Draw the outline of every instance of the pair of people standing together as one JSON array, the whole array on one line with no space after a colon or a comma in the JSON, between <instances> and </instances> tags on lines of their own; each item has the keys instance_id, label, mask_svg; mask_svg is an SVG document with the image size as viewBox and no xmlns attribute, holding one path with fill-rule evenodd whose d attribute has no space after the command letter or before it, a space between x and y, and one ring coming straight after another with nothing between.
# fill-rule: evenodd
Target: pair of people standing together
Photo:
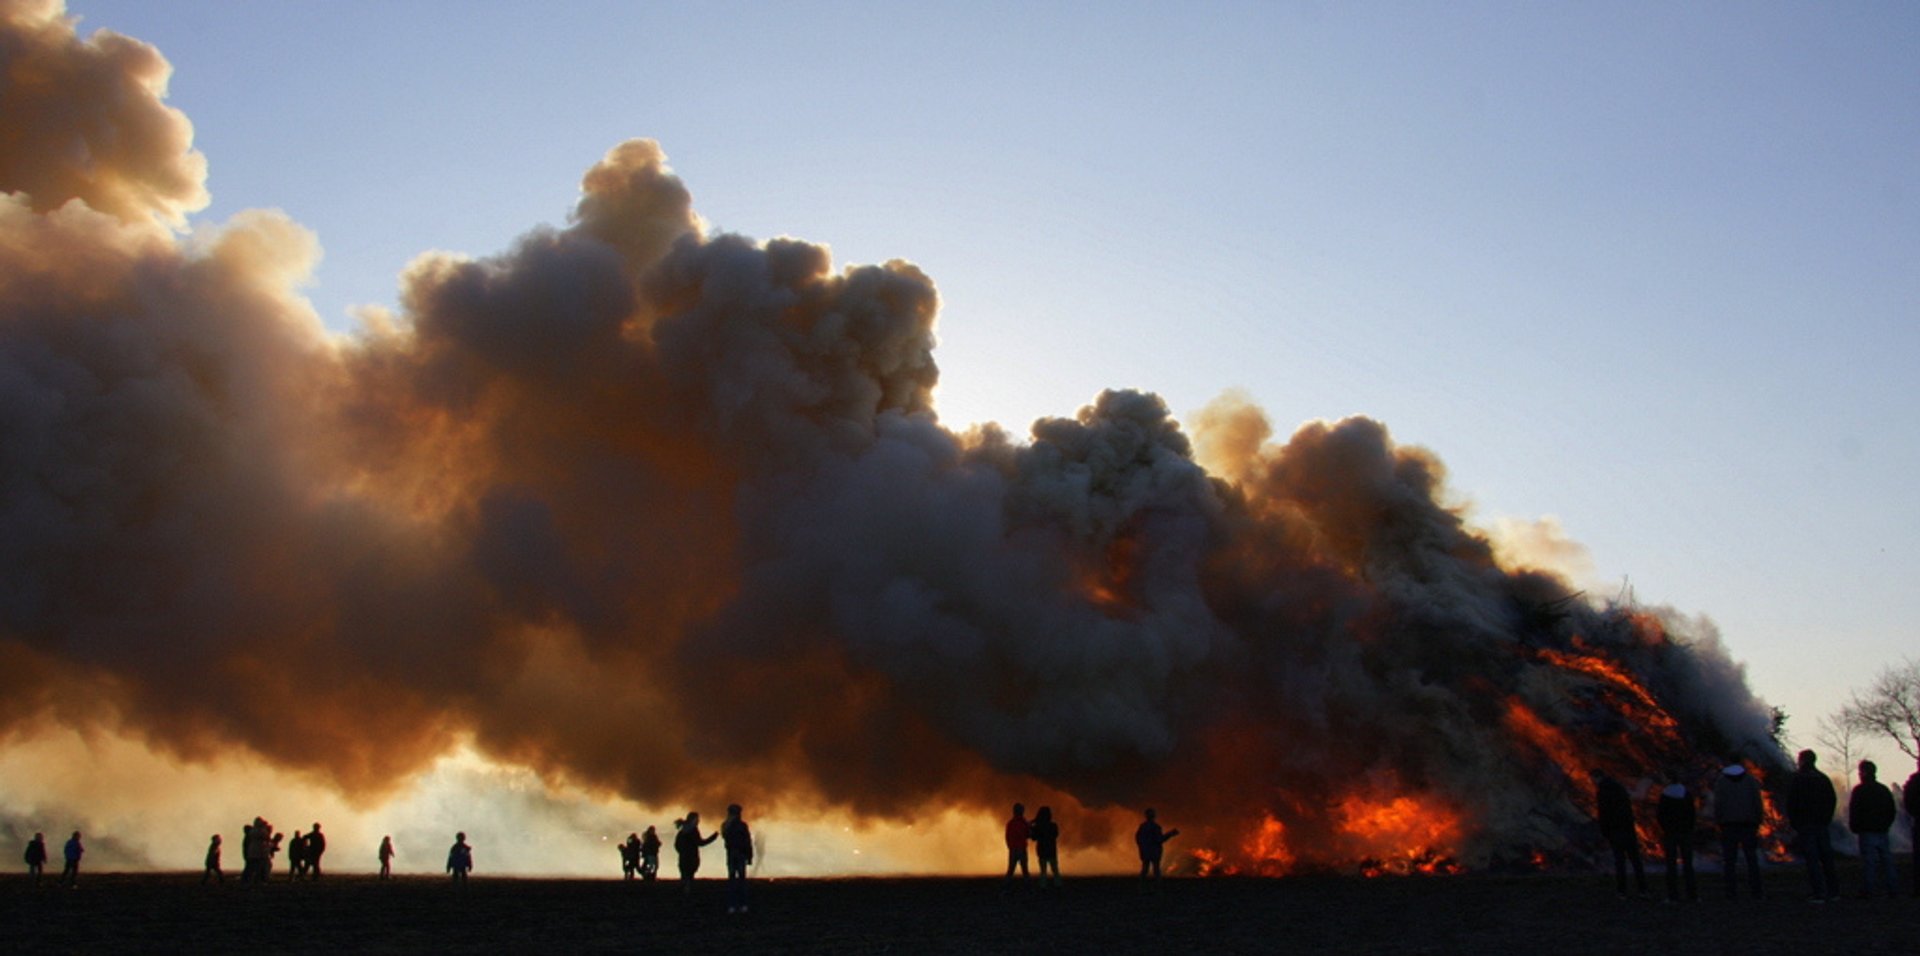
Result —
<instances>
[{"instance_id":1,"label":"pair of people standing together","mask_svg":"<svg viewBox=\"0 0 1920 956\"><path fill-rule=\"evenodd\" d=\"M724 839L727 873L728 913L744 913L748 912L747 876L746 871L754 859L751 831L744 819L739 803L728 806L728 815L718 832L702 837L699 831L699 813L691 812L684 819L676 821L675 851L678 855L683 894L690 894L693 880L700 866L700 848L720 839Z\"/></svg>"}]
</instances>

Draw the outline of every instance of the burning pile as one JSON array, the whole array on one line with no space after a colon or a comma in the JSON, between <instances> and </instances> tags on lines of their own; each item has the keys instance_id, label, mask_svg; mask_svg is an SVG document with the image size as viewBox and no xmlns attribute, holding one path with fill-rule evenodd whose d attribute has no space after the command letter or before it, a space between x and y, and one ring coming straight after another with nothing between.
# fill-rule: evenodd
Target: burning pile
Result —
<instances>
[{"instance_id":1,"label":"burning pile","mask_svg":"<svg viewBox=\"0 0 1920 956\"><path fill-rule=\"evenodd\" d=\"M42 718L118 729L187 759L241 746L362 795L393 787L460 740L561 782L656 804L743 799L793 812L829 806L897 820L945 807L1052 801L1089 841L1121 836L1136 807L1152 802L1179 818L1207 870L1262 874L1324 867L1429 873L1568 852L1585 828L1587 766L1634 778L1703 768L1738 751L1770 755L1768 716L1703 622L1577 598L1550 572L1508 565L1444 498L1441 463L1366 418L1308 424L1277 444L1262 412L1226 399L1203 413L1191 440L1155 395L1112 390L1069 417L1041 419L1020 442L995 427L957 435L934 414L934 284L908 262L836 269L822 246L706 233L655 143L624 142L588 171L569 227L533 231L495 258L424 255L405 272L401 307L345 340L327 334L295 289L315 259L312 237L276 213L252 213L186 241L172 230L206 201L186 119L160 103L167 66L150 47L108 34L81 41L53 3L0 6L10 133L0 144L0 383L0 732Z\"/></svg>"}]
</instances>

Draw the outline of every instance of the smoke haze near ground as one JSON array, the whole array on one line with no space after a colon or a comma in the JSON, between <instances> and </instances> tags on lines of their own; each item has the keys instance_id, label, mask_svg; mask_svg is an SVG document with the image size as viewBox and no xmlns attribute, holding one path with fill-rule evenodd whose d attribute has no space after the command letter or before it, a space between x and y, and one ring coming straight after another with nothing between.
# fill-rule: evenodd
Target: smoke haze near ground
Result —
<instances>
[{"instance_id":1,"label":"smoke haze near ground","mask_svg":"<svg viewBox=\"0 0 1920 956\"><path fill-rule=\"evenodd\" d=\"M0 2L8 122L0 148L0 731L13 746L101 734L176 767L254 760L354 814L401 800L455 752L531 773L553 791L650 809L746 802L768 814L885 824L996 813L1014 798L1073 811L1080 842L1113 843L1147 803L1231 858L1257 833L1285 831L1285 859L1332 865L1427 836L1359 827L1353 807L1406 799L1459 823L1440 842L1471 864L1564 841L1580 816L1568 770L1513 727L1518 706L1623 775L1666 773L1620 742L1641 729L1604 680L1550 663L1567 652L1618 662L1681 728L1662 758L1772 757L1767 716L1706 621L1578 597L1559 571L1580 553L1548 524L1479 531L1452 500L1439 459L1365 418L1308 423L1280 442L1266 413L1227 395L1183 429L1155 395L1116 389L1017 438L993 426L957 435L935 415L934 282L910 262L837 268L823 245L707 232L657 143L619 143L587 171L567 227L533 229L497 256L422 255L404 273L400 308L347 337L329 335L298 290L320 256L316 237L271 210L180 231L207 198L187 119L163 104L166 61L141 42L105 33L79 38L55 2ZM569 812L541 802L523 815L564 825ZM237 804L199 829L252 815Z\"/></svg>"}]
</instances>

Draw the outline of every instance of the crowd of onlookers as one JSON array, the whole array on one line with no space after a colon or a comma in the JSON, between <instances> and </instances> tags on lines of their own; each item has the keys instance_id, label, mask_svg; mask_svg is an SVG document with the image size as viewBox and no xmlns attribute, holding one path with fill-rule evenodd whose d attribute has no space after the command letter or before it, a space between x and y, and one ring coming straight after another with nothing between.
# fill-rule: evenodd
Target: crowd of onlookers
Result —
<instances>
[{"instance_id":1,"label":"crowd of onlookers","mask_svg":"<svg viewBox=\"0 0 1920 956\"><path fill-rule=\"evenodd\" d=\"M1871 761L1859 762L1845 821L1857 842L1863 875L1860 897L1897 895L1899 882L1894 866L1890 835L1904 803L1916 850L1920 845L1920 769L1907 779L1899 804ZM1762 898L1761 829L1769 817L1758 778L1744 763L1726 764L1707 790L1710 820L1717 831L1725 896L1739 898L1743 861L1749 896ZM1784 819L1807 874L1813 903L1840 899L1832 836L1839 800L1831 779L1818 769L1816 753L1805 749L1784 791ZM1693 848L1700 823L1699 793L1681 779L1661 787L1653 814L1665 870L1667 901L1698 900ZM729 912L747 912L746 873L755 856L752 834L736 803L717 832L703 836L697 811L673 822L674 842L684 892L688 892L701 864L700 848L724 839ZM1640 896L1648 895L1636 802L1623 784L1600 769L1591 771L1599 831L1612 850L1617 893L1627 896L1629 868ZM1004 830L1008 859L1004 883L1010 889L1016 871L1027 880L1030 844L1037 855L1042 888L1059 885L1058 843L1061 832L1050 807L1041 807L1030 821L1022 804L1016 804ZM267 883L285 837L262 817L242 826L242 883ZM286 840L289 880L320 879L327 845L320 822ZM625 879L655 880L664 843L651 825L618 845ZM1150 807L1135 834L1143 881L1160 877L1164 844L1180 832L1163 829ZM473 849L461 831L448 851L446 872L455 883L463 883L474 866ZM64 846L60 885L76 886L84 847L80 831L74 831ZM50 857L44 835L36 832L24 851L28 872L37 887ZM210 837L201 883L224 882L221 834ZM379 879L389 879L396 850L389 835L378 847ZM1920 864L1909 882L1913 895L1920 896Z\"/></svg>"},{"instance_id":2,"label":"crowd of onlookers","mask_svg":"<svg viewBox=\"0 0 1920 956\"><path fill-rule=\"evenodd\" d=\"M1785 789L1783 814L1795 851L1805 868L1813 903L1827 903L1842 897L1831 839L1840 801L1832 781L1818 766L1817 753L1803 749ZM1768 818L1759 781L1745 764L1737 762L1726 765L1710 787L1712 822L1718 831L1725 896L1739 898L1741 863L1745 864L1748 895L1764 897L1760 863L1761 828ZM1857 766L1858 782L1853 786L1846 813L1846 827L1856 837L1863 874L1860 898L1898 895L1890 835L1900 812L1891 788L1879 781L1876 763L1864 759ZM1693 849L1698 822L1697 795L1684 781L1674 780L1661 789L1655 813L1661 851L1666 867L1666 898L1670 902L1699 899L1693 869ZM1629 867L1642 897L1647 891L1635 803L1625 786L1600 769L1590 772L1595 785L1596 818L1602 835L1612 849L1617 893L1627 896ZM1902 793L1915 848L1920 844L1920 770L1907 779ZM1913 895L1920 896L1920 864L1910 880Z\"/></svg>"}]
</instances>

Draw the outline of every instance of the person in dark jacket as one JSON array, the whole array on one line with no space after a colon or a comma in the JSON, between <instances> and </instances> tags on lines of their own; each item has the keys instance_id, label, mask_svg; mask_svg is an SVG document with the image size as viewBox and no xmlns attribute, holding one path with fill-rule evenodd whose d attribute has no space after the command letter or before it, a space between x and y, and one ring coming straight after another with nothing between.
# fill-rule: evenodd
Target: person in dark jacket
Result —
<instances>
[{"instance_id":1,"label":"person in dark jacket","mask_svg":"<svg viewBox=\"0 0 1920 956\"><path fill-rule=\"evenodd\" d=\"M1920 768L1915 773L1909 776L1903 788L1902 797L1905 809L1909 819L1911 856L1912 869L1910 873L1910 886L1914 897L1920 897ZM1920 766L1920 759L1916 759L1916 764Z\"/></svg>"},{"instance_id":2,"label":"person in dark jacket","mask_svg":"<svg viewBox=\"0 0 1920 956\"><path fill-rule=\"evenodd\" d=\"M1849 828L1857 836L1864 877L1863 898L1870 898L1879 885L1890 898L1896 895L1897 883L1891 853L1889 833L1897 817L1897 810L1891 791L1877 780L1877 766L1871 760L1863 760L1858 764L1859 782L1852 792L1848 814Z\"/></svg>"},{"instance_id":3,"label":"person in dark jacket","mask_svg":"<svg viewBox=\"0 0 1920 956\"><path fill-rule=\"evenodd\" d=\"M1737 854L1744 852L1752 895L1756 900L1763 896L1758 850L1758 829L1764 813L1761 790L1758 783L1741 763L1733 763L1725 767L1713 788L1714 819L1720 835L1723 874L1727 899L1736 899L1738 877Z\"/></svg>"},{"instance_id":4,"label":"person in dark jacket","mask_svg":"<svg viewBox=\"0 0 1920 956\"><path fill-rule=\"evenodd\" d=\"M455 843L450 846L446 867L453 883L464 886L474 865L472 847L466 841L466 834L458 831Z\"/></svg>"},{"instance_id":5,"label":"person in dark jacket","mask_svg":"<svg viewBox=\"0 0 1920 956\"><path fill-rule=\"evenodd\" d=\"M1156 810L1148 807L1144 812L1144 820L1136 830L1135 839L1141 862L1140 876L1143 883L1150 878L1157 881L1161 876L1161 867L1165 843L1179 835L1179 830L1164 831L1158 822Z\"/></svg>"},{"instance_id":6,"label":"person in dark jacket","mask_svg":"<svg viewBox=\"0 0 1920 956\"><path fill-rule=\"evenodd\" d=\"M1060 883L1058 856L1058 842L1060 830L1050 807L1043 806L1038 809L1028 831L1034 846L1041 888L1048 887L1050 873L1053 886L1058 887Z\"/></svg>"},{"instance_id":7,"label":"person in dark jacket","mask_svg":"<svg viewBox=\"0 0 1920 956\"><path fill-rule=\"evenodd\" d=\"M728 913L746 913L748 909L747 888L747 868L753 863L754 851L750 829L743 818L741 805L733 804L728 807L728 815L721 827L720 834L723 838L727 872Z\"/></svg>"},{"instance_id":8,"label":"person in dark jacket","mask_svg":"<svg viewBox=\"0 0 1920 956\"><path fill-rule=\"evenodd\" d=\"M306 858L308 874L311 879L319 879L322 875L322 858L327 846L326 838L321 831L321 823L315 822L307 837Z\"/></svg>"},{"instance_id":9,"label":"person in dark jacket","mask_svg":"<svg viewBox=\"0 0 1920 956\"><path fill-rule=\"evenodd\" d=\"M694 878L700 866L700 848L713 842L722 835L717 832L702 838L699 833L699 813L691 812L682 820L676 822L677 831L674 844L678 857L683 895L690 895Z\"/></svg>"},{"instance_id":10,"label":"person in dark jacket","mask_svg":"<svg viewBox=\"0 0 1920 956\"><path fill-rule=\"evenodd\" d=\"M1622 784L1601 770L1595 769L1589 772L1596 788L1597 821L1602 835L1612 849L1618 896L1625 898L1628 886L1626 875L1627 863L1631 863L1638 892L1643 897L1648 894L1631 797Z\"/></svg>"},{"instance_id":11,"label":"person in dark jacket","mask_svg":"<svg viewBox=\"0 0 1920 956\"><path fill-rule=\"evenodd\" d=\"M1673 903L1681 901L1681 873L1684 873L1685 900L1698 901L1694 869L1693 842L1697 820L1694 798L1684 784L1676 781L1663 789L1657 805L1657 818L1661 831L1662 854L1665 860L1667 901Z\"/></svg>"},{"instance_id":12,"label":"person in dark jacket","mask_svg":"<svg viewBox=\"0 0 1920 956\"><path fill-rule=\"evenodd\" d=\"M391 878L391 863L396 853L392 843L390 835L385 835L382 840L377 851L377 858L380 865L379 879L386 880Z\"/></svg>"},{"instance_id":13,"label":"person in dark jacket","mask_svg":"<svg viewBox=\"0 0 1920 956\"><path fill-rule=\"evenodd\" d=\"M222 836L215 834L211 836L204 860L204 868L201 883L203 885L210 881L224 884L224 879L221 869Z\"/></svg>"},{"instance_id":14,"label":"person in dark jacket","mask_svg":"<svg viewBox=\"0 0 1920 956\"><path fill-rule=\"evenodd\" d=\"M70 887L77 887L77 882L80 865L84 852L80 831L74 831L64 847L64 857L65 865L61 879L61 883Z\"/></svg>"},{"instance_id":15,"label":"person in dark jacket","mask_svg":"<svg viewBox=\"0 0 1920 956\"><path fill-rule=\"evenodd\" d=\"M25 848L24 859L34 886L39 886L48 855L43 833L36 832Z\"/></svg>"},{"instance_id":16,"label":"person in dark jacket","mask_svg":"<svg viewBox=\"0 0 1920 956\"><path fill-rule=\"evenodd\" d=\"M1831 840L1831 827L1837 806L1837 796L1831 780L1817 768L1817 756L1813 750L1802 750L1798 756L1798 767L1789 785L1787 801L1788 823L1795 830L1797 849L1806 866L1813 902L1834 901L1840 897Z\"/></svg>"},{"instance_id":17,"label":"person in dark jacket","mask_svg":"<svg viewBox=\"0 0 1920 956\"><path fill-rule=\"evenodd\" d=\"M654 826L649 826L642 837L639 848L640 858L639 873L643 881L653 881L657 875L659 863L659 854L662 847L662 843Z\"/></svg>"}]
</instances>

